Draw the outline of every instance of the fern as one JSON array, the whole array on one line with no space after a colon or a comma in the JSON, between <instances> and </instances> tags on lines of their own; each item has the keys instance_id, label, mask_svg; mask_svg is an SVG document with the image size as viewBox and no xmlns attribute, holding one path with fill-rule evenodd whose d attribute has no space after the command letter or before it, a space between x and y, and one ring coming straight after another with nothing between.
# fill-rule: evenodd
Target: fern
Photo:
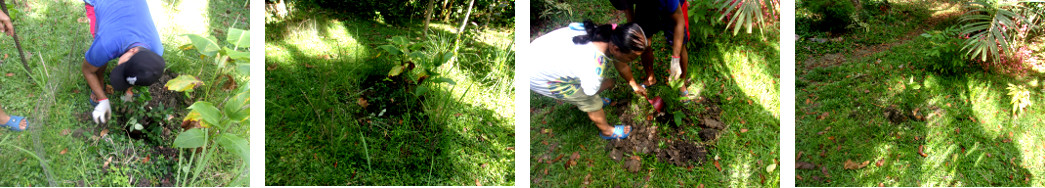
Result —
<instances>
[{"instance_id":1,"label":"fern","mask_svg":"<svg viewBox=\"0 0 1045 188\"><path fill-rule=\"evenodd\" d=\"M758 28L760 32L776 22L779 16L779 0L719 0L718 3L722 14L718 20L724 20L728 18L727 25L727 29L732 26L734 36L738 33L742 27L745 27L747 33L751 33L754 28Z\"/></svg>"},{"instance_id":2,"label":"fern","mask_svg":"<svg viewBox=\"0 0 1045 188\"><path fill-rule=\"evenodd\" d=\"M1015 39L1016 29L1022 24L1032 24L1027 22L1025 17L1018 14L1013 11L1023 9L1022 3L1039 2L1043 1L1004 1L998 2L987 0L977 0L966 5L965 9L970 10L964 13L961 20L964 24L962 26L962 34L969 37L964 41L962 50L967 58L972 59L978 58L982 61L992 60L994 63L1000 61L1002 56L1011 54L1014 51L1012 43Z\"/></svg>"}]
</instances>

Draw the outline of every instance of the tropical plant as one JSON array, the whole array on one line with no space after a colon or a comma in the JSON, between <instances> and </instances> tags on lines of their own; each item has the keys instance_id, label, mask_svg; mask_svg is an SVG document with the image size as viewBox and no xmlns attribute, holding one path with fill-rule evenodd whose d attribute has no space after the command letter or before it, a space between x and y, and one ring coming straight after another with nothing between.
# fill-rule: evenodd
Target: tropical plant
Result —
<instances>
[{"instance_id":1,"label":"tropical plant","mask_svg":"<svg viewBox=\"0 0 1045 188\"><path fill-rule=\"evenodd\" d=\"M718 11L718 7L715 1L691 1L689 7L689 19L692 23L690 24L690 32L697 36L705 39L710 36L711 36L721 33L715 28L721 25L722 21L719 20L720 14Z\"/></svg>"},{"instance_id":2,"label":"tropical plant","mask_svg":"<svg viewBox=\"0 0 1045 188\"><path fill-rule=\"evenodd\" d=\"M399 76L404 73L408 73L406 79L420 85L430 78L435 83L445 83L456 84L453 80L447 77L441 77L436 69L451 60L454 56L452 52L443 51L441 52L435 52L427 54L422 51L422 45L417 44L402 36L396 36L389 39L391 44L378 46L385 51L392 60L397 63L390 69L387 75L389 78ZM421 95L428 91L421 87L413 92L417 95Z\"/></svg>"},{"instance_id":3,"label":"tropical plant","mask_svg":"<svg viewBox=\"0 0 1045 188\"><path fill-rule=\"evenodd\" d=\"M946 73L955 73L966 67L967 63L966 59L961 55L962 39L959 38L960 30L957 26L953 26L941 31L931 31L921 34L921 36L927 38L931 44L931 48L922 52L927 58L934 60L933 62L927 62L930 70Z\"/></svg>"},{"instance_id":4,"label":"tropical plant","mask_svg":"<svg viewBox=\"0 0 1045 188\"><path fill-rule=\"evenodd\" d=\"M1030 92L1025 86L1021 85L1016 85L1009 82L1007 89L1009 91L1007 94L1011 99L1009 103L1013 105L1012 111L1012 115L1017 118L1023 111L1023 109L1031 105L1031 101Z\"/></svg>"},{"instance_id":5,"label":"tropical plant","mask_svg":"<svg viewBox=\"0 0 1045 188\"><path fill-rule=\"evenodd\" d=\"M198 182L201 172L209 166L211 160L215 157L216 149L221 148L225 151L232 154L242 161L236 171L236 177L226 185L246 185L247 174L245 170L249 163L249 144L247 140L226 130L241 125L249 125L249 87L245 86L232 89L236 84L232 77L232 72L235 68L239 74L249 76L249 52L239 52L239 48L249 46L249 31L234 28L230 28L226 41L231 47L219 45L213 37L204 37L192 34L185 35L193 42L180 48L187 51L194 49L200 53L202 58L212 57L217 67L212 83L217 83L219 78L228 78L223 89L235 91L232 95L224 98L220 110L213 102L199 101L188 107L190 111L183 120L183 125L197 125L178 134L173 143L173 148L191 149L190 158L187 162L180 160L176 170L180 186L199 186ZM190 93L204 83L190 75L181 75L169 81L165 86L168 90ZM204 97L210 96L212 87L204 87L205 92ZM220 147L212 147L215 143ZM179 158L183 154L179 150Z\"/></svg>"},{"instance_id":6,"label":"tropical plant","mask_svg":"<svg viewBox=\"0 0 1045 188\"><path fill-rule=\"evenodd\" d=\"M962 48L968 58L984 61L1000 62L1004 56L1012 55L1014 48L1013 44L1017 39L1018 33L1027 31L1019 31L1018 29L1025 26L1030 27L1035 27L1027 18L1014 12L1025 8L1021 4L1032 2L1043 2L1041 1L1006 1L976 0L967 4L964 8L969 11L964 12L961 18L962 26L962 34L967 37Z\"/></svg>"},{"instance_id":7,"label":"tropical plant","mask_svg":"<svg viewBox=\"0 0 1045 188\"><path fill-rule=\"evenodd\" d=\"M775 25L779 17L779 12L778 8L780 3L779 0L718 0L719 9L722 13L718 20L727 20L727 29L732 26L734 36L738 33L742 27L746 27L746 32L751 33L754 28L758 28L760 32L765 29Z\"/></svg>"}]
</instances>

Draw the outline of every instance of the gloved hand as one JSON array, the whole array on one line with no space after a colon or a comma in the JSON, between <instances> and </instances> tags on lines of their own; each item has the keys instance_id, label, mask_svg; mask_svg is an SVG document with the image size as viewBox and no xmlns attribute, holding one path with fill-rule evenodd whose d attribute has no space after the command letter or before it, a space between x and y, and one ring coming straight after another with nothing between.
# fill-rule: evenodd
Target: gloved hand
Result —
<instances>
[{"instance_id":1,"label":"gloved hand","mask_svg":"<svg viewBox=\"0 0 1045 188\"><path fill-rule=\"evenodd\" d=\"M100 101L98 101L98 105L97 105L92 113L93 121L94 119L95 123L99 123L103 124L107 122L110 118L111 116L111 111L110 102L108 99L104 99Z\"/></svg>"},{"instance_id":2,"label":"gloved hand","mask_svg":"<svg viewBox=\"0 0 1045 188\"><path fill-rule=\"evenodd\" d=\"M129 89L128 90L125 94L125 95L121 97L121 100L125 102L131 102L133 100L134 96L133 92Z\"/></svg>"},{"instance_id":3,"label":"gloved hand","mask_svg":"<svg viewBox=\"0 0 1045 188\"><path fill-rule=\"evenodd\" d=\"M681 74L680 58L677 56L673 56L671 60L669 72L669 80L676 80L680 78Z\"/></svg>"}]
</instances>

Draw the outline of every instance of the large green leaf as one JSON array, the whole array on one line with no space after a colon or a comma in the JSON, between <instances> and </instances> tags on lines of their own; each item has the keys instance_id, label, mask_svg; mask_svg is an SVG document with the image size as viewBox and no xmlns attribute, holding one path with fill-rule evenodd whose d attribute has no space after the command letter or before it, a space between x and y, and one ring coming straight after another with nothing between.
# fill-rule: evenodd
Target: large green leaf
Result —
<instances>
[{"instance_id":1,"label":"large green leaf","mask_svg":"<svg viewBox=\"0 0 1045 188\"><path fill-rule=\"evenodd\" d=\"M173 143L173 147L178 148L195 148L202 147L206 141L205 134L206 134L202 129L198 128L194 128L183 132L178 135L175 139Z\"/></svg>"},{"instance_id":2,"label":"large green leaf","mask_svg":"<svg viewBox=\"0 0 1045 188\"><path fill-rule=\"evenodd\" d=\"M453 59L454 55L452 52L445 52L441 53L435 57L435 62L433 63L433 67L438 67L446 63L452 59Z\"/></svg>"},{"instance_id":3,"label":"large green leaf","mask_svg":"<svg viewBox=\"0 0 1045 188\"><path fill-rule=\"evenodd\" d=\"M245 30L234 28L229 28L228 35L226 41L238 48L241 47L249 47L250 45L250 35L249 30Z\"/></svg>"},{"instance_id":4,"label":"large green leaf","mask_svg":"<svg viewBox=\"0 0 1045 188\"><path fill-rule=\"evenodd\" d=\"M431 79L431 82L434 84L443 83L447 83L451 85L455 85L456 83L453 79L445 77L439 77Z\"/></svg>"},{"instance_id":5,"label":"large green leaf","mask_svg":"<svg viewBox=\"0 0 1045 188\"><path fill-rule=\"evenodd\" d=\"M377 47L379 48L386 51L389 55L393 56L402 54L403 52L399 49L396 47L392 45L382 45Z\"/></svg>"},{"instance_id":6,"label":"large green leaf","mask_svg":"<svg viewBox=\"0 0 1045 188\"><path fill-rule=\"evenodd\" d=\"M228 55L229 57L237 62L248 62L249 64L250 58L250 53L248 52L244 52L236 51L231 49L227 49Z\"/></svg>"},{"instance_id":7,"label":"large green leaf","mask_svg":"<svg viewBox=\"0 0 1045 188\"><path fill-rule=\"evenodd\" d=\"M249 118L249 113L250 111L248 106L250 98L249 95L249 90L246 90L237 94L228 100L223 107L224 107L225 112L231 120L236 121L243 121Z\"/></svg>"},{"instance_id":8,"label":"large green leaf","mask_svg":"<svg viewBox=\"0 0 1045 188\"><path fill-rule=\"evenodd\" d=\"M232 134L225 133L220 135L217 139L217 144L227 151L239 157L245 164L249 164L250 160L249 142L244 138L239 137Z\"/></svg>"},{"instance_id":9,"label":"large green leaf","mask_svg":"<svg viewBox=\"0 0 1045 188\"><path fill-rule=\"evenodd\" d=\"M397 65L391 69L388 74L388 76L392 77L393 76L397 76L402 73L403 73L406 67L402 65Z\"/></svg>"},{"instance_id":10,"label":"large green leaf","mask_svg":"<svg viewBox=\"0 0 1045 188\"><path fill-rule=\"evenodd\" d=\"M218 41L212 37L204 37L199 35L193 34L185 34L182 36L187 36L190 40L193 45L198 52L204 55L212 57L217 54L217 52L222 48L214 41Z\"/></svg>"},{"instance_id":11,"label":"large green leaf","mask_svg":"<svg viewBox=\"0 0 1045 188\"><path fill-rule=\"evenodd\" d=\"M209 124L218 126L220 128L224 127L224 125L220 123L221 117L221 113L212 103L203 101L198 101L192 105L187 108L195 112L197 112L202 116L204 121Z\"/></svg>"},{"instance_id":12,"label":"large green leaf","mask_svg":"<svg viewBox=\"0 0 1045 188\"><path fill-rule=\"evenodd\" d=\"M402 36L395 36L391 38L391 41L396 45L401 47L405 47L410 45L408 39Z\"/></svg>"},{"instance_id":13,"label":"large green leaf","mask_svg":"<svg viewBox=\"0 0 1045 188\"><path fill-rule=\"evenodd\" d=\"M181 92L190 92L198 86L200 85L204 85L204 83L195 77L190 75L180 75L174 79L168 81L165 85L166 89Z\"/></svg>"}]
</instances>

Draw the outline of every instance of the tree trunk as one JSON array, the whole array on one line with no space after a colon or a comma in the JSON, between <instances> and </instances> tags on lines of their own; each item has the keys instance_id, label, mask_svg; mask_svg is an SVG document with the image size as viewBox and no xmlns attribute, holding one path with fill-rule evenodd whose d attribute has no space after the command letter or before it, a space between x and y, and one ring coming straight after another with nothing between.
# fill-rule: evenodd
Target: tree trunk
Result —
<instances>
[{"instance_id":1,"label":"tree trunk","mask_svg":"<svg viewBox=\"0 0 1045 188\"><path fill-rule=\"evenodd\" d=\"M432 16L432 12L435 4L433 3L437 0L429 0L428 3L427 7L426 5L425 19L424 23L423 32L426 39L427 37L428 29L430 21Z\"/></svg>"},{"instance_id":2,"label":"tree trunk","mask_svg":"<svg viewBox=\"0 0 1045 188\"><path fill-rule=\"evenodd\" d=\"M473 5L475 0L470 0L468 8L465 16L458 31L458 33L454 43L454 46L453 57L451 61L451 68L454 61L455 62L458 52L457 54L460 44L460 39L464 32L464 30L468 22L468 20L472 11Z\"/></svg>"}]
</instances>

